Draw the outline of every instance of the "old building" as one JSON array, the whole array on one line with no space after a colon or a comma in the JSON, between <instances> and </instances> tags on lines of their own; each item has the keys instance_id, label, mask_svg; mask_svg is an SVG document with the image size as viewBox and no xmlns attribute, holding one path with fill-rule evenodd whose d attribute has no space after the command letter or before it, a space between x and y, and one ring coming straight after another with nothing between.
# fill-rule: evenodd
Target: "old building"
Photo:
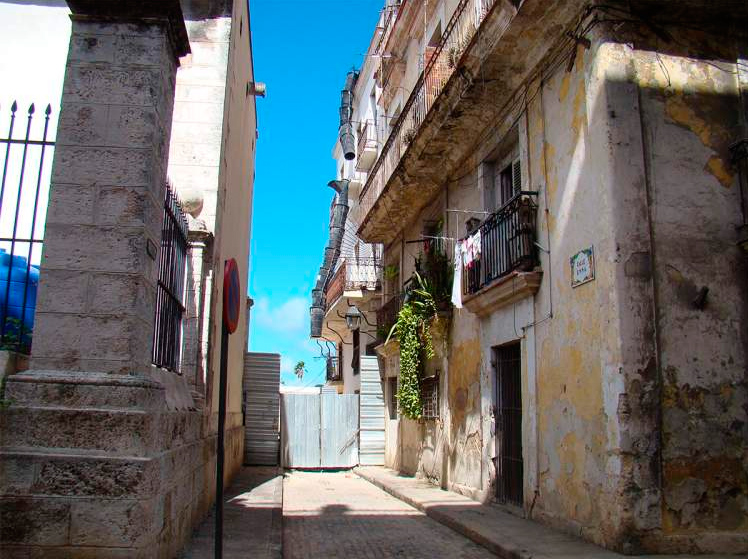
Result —
<instances>
[{"instance_id":1,"label":"old building","mask_svg":"<svg viewBox=\"0 0 748 559\"><path fill-rule=\"evenodd\" d=\"M227 1L105 2L38 2L0 2L0 13L30 23L25 37L7 48L38 50L47 33L69 45L64 72L49 72L45 83L53 121L60 120L49 138L46 164L30 157L27 172L50 181L47 211L34 211L43 232L41 259L28 258L38 268L38 291L31 341L22 348L3 325L3 350L31 351L30 361L4 379L0 451L0 544L5 552L22 556L174 557L214 501L224 265L230 257L237 260L242 289L246 289L257 120L248 3ZM243 457L242 389L248 306L241 304L237 331L229 339L225 467L226 481L239 469ZM28 244L19 227L2 245L13 260ZM20 191L2 202L2 222L15 211L16 222L25 215L6 204L28 207ZM2 130L2 145L36 148L16 133L7 135ZM15 80L9 78L2 86L3 129L11 108L4 103ZM21 86L17 120L27 117ZM20 162L4 153L11 169ZM37 118L43 113L36 90ZM28 76L16 74L20 87Z\"/></svg>"},{"instance_id":2,"label":"old building","mask_svg":"<svg viewBox=\"0 0 748 559\"><path fill-rule=\"evenodd\" d=\"M746 263L746 150L748 97L746 5L739 2L465 0L387 2L358 81L374 78L374 88L353 92L354 104L372 102L378 135L375 161L354 170L343 166L340 178L364 183L358 196L348 194L360 241L383 245L379 332L387 331L418 286L417 270L431 291L430 336L420 336L417 402L405 417L390 396L404 387L403 350L396 339L377 347L388 401L386 464L483 501L497 501L516 512L622 552L748 552L747 390L748 347ZM433 339L434 356L427 360L426 337Z\"/></svg>"}]
</instances>

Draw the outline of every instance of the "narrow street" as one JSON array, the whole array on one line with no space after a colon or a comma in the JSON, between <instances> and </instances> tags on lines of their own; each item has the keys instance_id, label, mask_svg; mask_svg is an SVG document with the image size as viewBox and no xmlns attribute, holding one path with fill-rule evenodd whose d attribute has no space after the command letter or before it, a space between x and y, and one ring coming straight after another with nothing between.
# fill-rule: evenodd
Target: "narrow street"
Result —
<instances>
[{"instance_id":1,"label":"narrow street","mask_svg":"<svg viewBox=\"0 0 748 559\"><path fill-rule=\"evenodd\" d=\"M350 472L294 472L287 473L284 483L283 514L283 555L284 559L373 558L487 558L495 556L448 528L429 518L424 514Z\"/></svg>"}]
</instances>

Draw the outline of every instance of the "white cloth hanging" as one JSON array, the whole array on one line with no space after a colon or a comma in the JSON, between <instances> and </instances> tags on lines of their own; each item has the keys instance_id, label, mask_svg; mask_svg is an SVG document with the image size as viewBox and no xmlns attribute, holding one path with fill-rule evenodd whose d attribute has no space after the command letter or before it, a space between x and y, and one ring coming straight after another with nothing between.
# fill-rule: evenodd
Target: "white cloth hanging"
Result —
<instances>
[{"instance_id":1,"label":"white cloth hanging","mask_svg":"<svg viewBox=\"0 0 748 559\"><path fill-rule=\"evenodd\" d=\"M462 302L462 286L463 264L463 244L460 240L456 242L454 254L454 269L453 284L451 300L454 307L459 309L463 307Z\"/></svg>"}]
</instances>

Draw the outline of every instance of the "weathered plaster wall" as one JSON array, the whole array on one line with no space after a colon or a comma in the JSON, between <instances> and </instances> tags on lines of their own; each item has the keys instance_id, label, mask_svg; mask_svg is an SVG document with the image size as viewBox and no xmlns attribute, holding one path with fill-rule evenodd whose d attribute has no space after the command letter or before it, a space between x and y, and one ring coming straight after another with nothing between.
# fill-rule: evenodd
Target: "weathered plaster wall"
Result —
<instances>
[{"instance_id":1,"label":"weathered plaster wall","mask_svg":"<svg viewBox=\"0 0 748 559\"><path fill-rule=\"evenodd\" d=\"M636 50L630 51L640 92L643 130L647 156L657 310L657 326L662 388L662 531L666 536L667 550L697 551L705 547L730 552L746 547L748 536L748 467L745 456L748 437L748 328L748 293L746 257L737 245L736 228L742 221L736 171L731 165L728 146L737 139L746 136L746 127L740 116L736 60L739 55L733 43L701 32L678 33L677 45L699 45L699 54L677 46L655 57L645 37L635 45ZM702 542L702 533L711 532L710 542ZM742 546L736 539L742 534Z\"/></svg>"}]
</instances>

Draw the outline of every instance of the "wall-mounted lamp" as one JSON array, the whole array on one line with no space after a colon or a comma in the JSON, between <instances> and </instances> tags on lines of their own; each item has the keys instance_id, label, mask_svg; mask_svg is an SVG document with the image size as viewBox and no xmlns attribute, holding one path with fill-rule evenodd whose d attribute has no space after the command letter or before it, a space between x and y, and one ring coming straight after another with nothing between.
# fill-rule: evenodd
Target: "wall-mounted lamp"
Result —
<instances>
[{"instance_id":1,"label":"wall-mounted lamp","mask_svg":"<svg viewBox=\"0 0 748 559\"><path fill-rule=\"evenodd\" d=\"M246 96L252 95L260 97L265 97L267 90L266 84L263 82L248 82L246 88Z\"/></svg>"},{"instance_id":2,"label":"wall-mounted lamp","mask_svg":"<svg viewBox=\"0 0 748 559\"><path fill-rule=\"evenodd\" d=\"M361 319L363 319L368 326L375 326L369 322L364 314L360 311L356 305L350 304L345 316L346 324L350 330L354 330L359 328L361 323Z\"/></svg>"}]
</instances>

